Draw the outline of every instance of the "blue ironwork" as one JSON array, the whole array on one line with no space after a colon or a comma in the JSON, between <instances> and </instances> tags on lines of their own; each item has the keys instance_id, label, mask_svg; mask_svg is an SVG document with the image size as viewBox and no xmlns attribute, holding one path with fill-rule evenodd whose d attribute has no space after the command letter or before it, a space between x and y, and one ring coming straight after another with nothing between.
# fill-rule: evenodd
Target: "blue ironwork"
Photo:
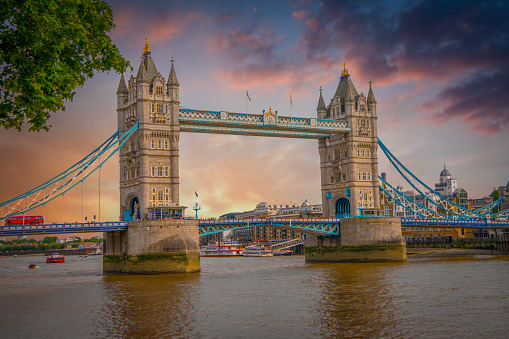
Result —
<instances>
[{"instance_id":1,"label":"blue ironwork","mask_svg":"<svg viewBox=\"0 0 509 339\"><path fill-rule=\"evenodd\" d=\"M14 226L0 226L0 236L32 235L58 234L69 233L87 233L96 232L119 231L124 231L128 229L128 225L127 222L90 222L86 223L75 223L53 224Z\"/></svg>"},{"instance_id":2,"label":"blue ironwork","mask_svg":"<svg viewBox=\"0 0 509 339\"><path fill-rule=\"evenodd\" d=\"M350 203L348 199L344 198L341 198L336 201L335 206L335 217L339 219L340 218L349 218L350 216Z\"/></svg>"},{"instance_id":3,"label":"blue ironwork","mask_svg":"<svg viewBox=\"0 0 509 339\"><path fill-rule=\"evenodd\" d=\"M497 206L500 202L491 204L490 208L485 208L474 211L468 209L449 200L445 197L428 186L418 178L401 163L388 149L379 139L378 144L391 163L405 180L425 199L434 205L446 211L451 214L461 218L481 218L487 215L491 210ZM410 177L417 181L421 185L426 188L427 192L425 193L411 181L409 177L403 173L403 170L410 175ZM436 196L439 200L437 203L431 196ZM437 213L434 210L433 213Z\"/></svg>"},{"instance_id":4,"label":"blue ironwork","mask_svg":"<svg viewBox=\"0 0 509 339\"><path fill-rule=\"evenodd\" d=\"M184 132L216 133L223 134L265 136L299 138L309 138L313 139L324 138L328 138L331 133L343 133L351 131L346 120L324 120L313 118L297 118L280 116L273 114L275 117L266 121L264 114L257 114L235 113L220 111L215 111L195 110L184 108L180 108L179 116L180 130Z\"/></svg>"},{"instance_id":5,"label":"blue ironwork","mask_svg":"<svg viewBox=\"0 0 509 339\"><path fill-rule=\"evenodd\" d=\"M401 226L416 226L439 227L469 228L480 228L501 229L505 229L509 228L509 221L485 219L480 218L478 219L463 219L459 220L447 219L435 218L431 219L427 218L423 219L401 218Z\"/></svg>"},{"instance_id":6,"label":"blue ironwork","mask_svg":"<svg viewBox=\"0 0 509 339\"><path fill-rule=\"evenodd\" d=\"M137 122L132 127L116 140L119 135L118 131L109 138L100 146L84 158L63 172L59 174L45 183L14 198L0 203L0 207L5 207L9 210L1 216L0 220L4 220L8 217L21 214L43 205L62 195L86 179L106 162L129 138L138 129L139 123ZM50 192L46 193L46 188L50 188ZM29 197L34 194L36 197ZM105 156L102 160L100 156Z\"/></svg>"},{"instance_id":7,"label":"blue ironwork","mask_svg":"<svg viewBox=\"0 0 509 339\"><path fill-rule=\"evenodd\" d=\"M254 226L270 226L284 228L294 229L305 233L309 233L319 235L324 235L339 236L340 230L340 219L279 219L267 218L265 219L247 219L249 220L237 219L199 220L200 236L204 236L230 230L253 227Z\"/></svg>"}]
</instances>

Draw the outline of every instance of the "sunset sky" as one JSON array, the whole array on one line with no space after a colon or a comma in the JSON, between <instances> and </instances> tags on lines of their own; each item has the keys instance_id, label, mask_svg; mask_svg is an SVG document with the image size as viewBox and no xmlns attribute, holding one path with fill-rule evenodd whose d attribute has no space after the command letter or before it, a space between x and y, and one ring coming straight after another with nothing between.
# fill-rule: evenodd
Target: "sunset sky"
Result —
<instances>
[{"instance_id":1,"label":"sunset sky","mask_svg":"<svg viewBox=\"0 0 509 339\"><path fill-rule=\"evenodd\" d=\"M437 182L444 163L470 198L481 198L509 181L509 3L504 1L250 1L119 1L108 1L113 10L116 27L111 36L123 56L130 61L136 76L146 36L159 73L167 80L172 56L180 85L181 106L186 108L246 112L246 88L252 100L248 106L249 113L260 113L270 107L281 115L290 116L290 93L293 100L292 113L294 117L315 117L320 85L327 104L335 91L344 61L358 92L367 95L370 78L377 101L379 139L415 174L430 186ZM181 205L190 206L186 215L191 215L196 190L202 205L201 217L210 217L233 211L251 210L261 201L287 201L321 203L317 140L307 140L182 133L180 140ZM39 185L78 161L116 131L116 92L120 75L111 72L98 74L79 89L65 111L52 114L50 132L0 131L1 179L0 202ZM102 172L103 220L119 220L118 157L114 155ZM98 177L94 174L85 185L85 216L98 215ZM66 221L81 220L81 193L80 188L66 197ZM62 222L64 202L60 198L45 209L47 222ZM403 183L379 151L379 171L387 173L394 184Z\"/></svg>"}]
</instances>

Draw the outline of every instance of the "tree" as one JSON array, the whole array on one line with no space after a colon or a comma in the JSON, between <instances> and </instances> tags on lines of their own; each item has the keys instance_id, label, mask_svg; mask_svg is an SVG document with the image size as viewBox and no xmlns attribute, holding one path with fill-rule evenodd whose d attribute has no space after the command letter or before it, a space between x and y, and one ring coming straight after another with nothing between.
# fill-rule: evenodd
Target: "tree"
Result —
<instances>
[{"instance_id":1,"label":"tree","mask_svg":"<svg viewBox=\"0 0 509 339\"><path fill-rule=\"evenodd\" d=\"M52 243L56 243L57 239L57 237L56 236L52 237L46 236L48 237L46 237L40 242L43 243L48 243L46 244Z\"/></svg>"},{"instance_id":2,"label":"tree","mask_svg":"<svg viewBox=\"0 0 509 339\"><path fill-rule=\"evenodd\" d=\"M73 99L76 87L81 86L98 71L104 72L113 69L122 74L130 65L121 55L107 34L114 27L112 10L103 0L0 0L0 125L6 129L14 128L20 131L24 122L30 126L29 131L50 130L47 121L52 111L65 110L64 102Z\"/></svg>"}]
</instances>

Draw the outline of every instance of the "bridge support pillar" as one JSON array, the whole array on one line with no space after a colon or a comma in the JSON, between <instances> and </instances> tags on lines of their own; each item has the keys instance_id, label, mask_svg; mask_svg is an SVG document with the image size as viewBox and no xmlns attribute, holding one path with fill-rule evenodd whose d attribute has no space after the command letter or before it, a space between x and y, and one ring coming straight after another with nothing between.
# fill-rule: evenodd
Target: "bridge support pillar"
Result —
<instances>
[{"instance_id":1,"label":"bridge support pillar","mask_svg":"<svg viewBox=\"0 0 509 339\"><path fill-rule=\"evenodd\" d=\"M406 249L406 243L401 232L401 223L400 218L388 217L368 217L364 218L347 218L341 220L340 232L341 236L337 238L328 238L316 236L306 236L305 252L306 262L403 262L407 260Z\"/></svg>"},{"instance_id":2,"label":"bridge support pillar","mask_svg":"<svg viewBox=\"0 0 509 339\"><path fill-rule=\"evenodd\" d=\"M197 220L175 219L167 220L146 220L129 222L129 231L111 232L105 232L104 242L103 271L105 273L150 274L177 273L187 273L198 272L200 268L199 231Z\"/></svg>"}]
</instances>

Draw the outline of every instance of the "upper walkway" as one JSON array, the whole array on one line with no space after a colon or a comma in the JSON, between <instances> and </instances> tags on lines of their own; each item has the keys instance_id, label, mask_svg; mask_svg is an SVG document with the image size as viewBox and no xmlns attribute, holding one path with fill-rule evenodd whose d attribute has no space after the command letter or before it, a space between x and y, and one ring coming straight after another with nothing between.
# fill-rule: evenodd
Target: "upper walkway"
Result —
<instances>
[{"instance_id":1,"label":"upper walkway","mask_svg":"<svg viewBox=\"0 0 509 339\"><path fill-rule=\"evenodd\" d=\"M236 135L265 136L312 139L327 138L332 134L349 132L351 130L346 120L322 120L314 118L298 118L278 116L277 112L268 111L261 114L233 113L224 111L214 111L196 110L184 108L180 108L179 119L180 127L180 131L185 132L214 133Z\"/></svg>"}]
</instances>

